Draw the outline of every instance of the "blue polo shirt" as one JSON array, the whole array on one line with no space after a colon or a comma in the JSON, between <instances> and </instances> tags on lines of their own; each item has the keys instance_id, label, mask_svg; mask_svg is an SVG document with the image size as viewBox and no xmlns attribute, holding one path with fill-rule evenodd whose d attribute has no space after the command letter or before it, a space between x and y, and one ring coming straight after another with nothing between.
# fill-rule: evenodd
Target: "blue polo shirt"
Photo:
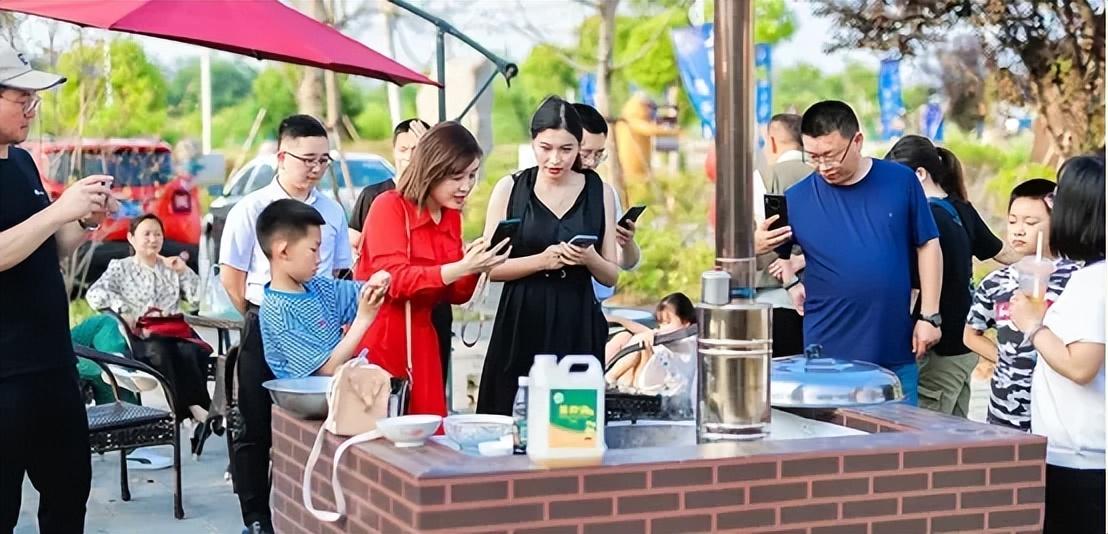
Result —
<instances>
[{"instance_id":1,"label":"blue polo shirt","mask_svg":"<svg viewBox=\"0 0 1108 534\"><path fill-rule=\"evenodd\" d=\"M912 273L916 270L916 248L938 237L938 230L922 188L914 171L897 163L874 159L872 168L861 182L848 186L831 186L816 172L786 191L789 220L796 241L804 251L807 266L804 273L806 300L804 307L804 338L806 344L820 343L829 357L873 362L888 368L914 362L911 339L914 325L911 317L910 298Z\"/></svg>"},{"instance_id":2,"label":"blue polo shirt","mask_svg":"<svg viewBox=\"0 0 1108 534\"><path fill-rule=\"evenodd\" d=\"M344 335L342 330L345 325L352 323L357 313L358 299L361 283L317 275L304 284L304 293L291 293L272 289L266 283L265 296L259 311L259 321L266 361L276 378L297 378L312 375L325 363Z\"/></svg>"}]
</instances>

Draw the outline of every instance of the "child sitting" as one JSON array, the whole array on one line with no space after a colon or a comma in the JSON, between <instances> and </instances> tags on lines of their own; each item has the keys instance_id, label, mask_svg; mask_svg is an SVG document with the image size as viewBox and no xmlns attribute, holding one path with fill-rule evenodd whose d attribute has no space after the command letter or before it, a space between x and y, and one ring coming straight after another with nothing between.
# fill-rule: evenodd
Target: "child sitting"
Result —
<instances>
[{"instance_id":1,"label":"child sitting","mask_svg":"<svg viewBox=\"0 0 1108 534\"><path fill-rule=\"evenodd\" d=\"M655 313L658 326L654 329L650 329L638 323L617 317L610 317L609 321L620 323L627 330L614 335L606 344L606 364L611 365L614 357L624 348L642 343L644 349L633 354L629 354L620 359L605 376L608 384L626 388L636 385L636 378L640 375L653 354L654 336L676 331L696 323L695 308L690 299L682 293L673 293L665 297L658 303Z\"/></svg>"},{"instance_id":2,"label":"child sitting","mask_svg":"<svg viewBox=\"0 0 1108 534\"><path fill-rule=\"evenodd\" d=\"M315 275L320 258L321 228L325 223L323 217L310 205L291 199L283 199L272 203L260 213L257 223L257 233L260 247L270 262L271 282L265 286L265 298L259 312L260 327L266 361L277 378L293 378L314 375L333 375L340 366L354 357L357 345L373 321L388 290L389 276L387 272L377 272L363 287L357 282L329 278ZM344 335L343 326L350 324Z\"/></svg>"},{"instance_id":3,"label":"child sitting","mask_svg":"<svg viewBox=\"0 0 1108 534\"><path fill-rule=\"evenodd\" d=\"M969 349L996 365L991 382L991 392L986 421L1027 432L1031 431L1031 393L1032 375L1038 356L1034 348L1024 342L1024 335L1012 323L1009 313L1010 301L1020 291L1019 274L1014 266L1007 266L993 272L984 278L974 293L962 340ZM1040 236L1043 242L1043 258L1054 262L1054 270L1045 289L1045 299L1047 306L1056 301L1072 274L1079 266L1071 261L1055 257L1049 241L1053 195L1056 184L1046 179L1033 179L1015 186L1010 197L1007 230L1007 241L1012 248L1026 257L1035 257ZM984 336L988 329L996 329L996 342Z\"/></svg>"}]
</instances>

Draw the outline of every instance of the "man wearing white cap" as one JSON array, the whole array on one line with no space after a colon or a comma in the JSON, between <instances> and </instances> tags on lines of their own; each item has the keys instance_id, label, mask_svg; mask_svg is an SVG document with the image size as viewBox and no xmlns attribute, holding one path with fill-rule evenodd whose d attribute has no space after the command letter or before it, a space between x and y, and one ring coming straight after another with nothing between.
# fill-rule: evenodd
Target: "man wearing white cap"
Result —
<instances>
[{"instance_id":1,"label":"man wearing white cap","mask_svg":"<svg viewBox=\"0 0 1108 534\"><path fill-rule=\"evenodd\" d=\"M90 176L71 185L56 202L50 203L31 155L14 145L24 142L41 99L37 93L65 82L65 77L34 70L22 54L0 46L0 407L3 427L0 433L0 532L12 532L18 519L25 474L39 493L38 528L43 533L82 533L91 479L90 454L86 413L78 382L68 320L68 297L61 274L59 258L67 256L99 225L107 212L118 205L110 197L111 176Z\"/></svg>"}]
</instances>

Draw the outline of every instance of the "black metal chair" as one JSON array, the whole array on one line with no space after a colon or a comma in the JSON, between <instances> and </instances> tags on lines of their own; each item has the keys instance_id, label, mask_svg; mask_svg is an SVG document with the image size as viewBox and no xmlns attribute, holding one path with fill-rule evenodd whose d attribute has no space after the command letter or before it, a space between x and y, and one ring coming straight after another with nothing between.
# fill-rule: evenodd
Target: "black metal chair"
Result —
<instances>
[{"instance_id":1,"label":"black metal chair","mask_svg":"<svg viewBox=\"0 0 1108 534\"><path fill-rule=\"evenodd\" d=\"M173 446L173 466L175 477L173 493L175 518L183 519L180 441L180 421L175 417L173 388L161 373L142 362L105 353L80 345L73 345L76 354L97 364L111 383L116 400L112 403L87 408L91 450L100 454L116 451L120 452L120 483L122 500L130 502L127 462L127 451L147 446L168 445ZM120 384L110 366L146 373L158 381L164 391L169 411L120 401Z\"/></svg>"},{"instance_id":2,"label":"black metal chair","mask_svg":"<svg viewBox=\"0 0 1108 534\"><path fill-rule=\"evenodd\" d=\"M127 356L132 359L136 358L136 347L141 346L141 342L130 328L126 320L119 314L113 310L106 308L97 311L113 318L120 333L126 343L128 352ZM201 422L195 429L190 439L190 450L196 460L203 452L204 443L216 429L221 435L222 429L221 423L214 425L210 422ZM208 365L207 374L209 379L215 380L214 374L217 358L213 357Z\"/></svg>"}]
</instances>

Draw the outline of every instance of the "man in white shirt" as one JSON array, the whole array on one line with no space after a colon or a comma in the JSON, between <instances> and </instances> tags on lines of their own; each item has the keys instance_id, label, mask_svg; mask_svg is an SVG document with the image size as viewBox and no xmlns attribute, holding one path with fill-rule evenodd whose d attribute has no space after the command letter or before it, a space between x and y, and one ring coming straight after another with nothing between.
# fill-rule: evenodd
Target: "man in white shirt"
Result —
<instances>
[{"instance_id":1,"label":"man in white shirt","mask_svg":"<svg viewBox=\"0 0 1108 534\"><path fill-rule=\"evenodd\" d=\"M580 117L584 131L579 153L583 169L594 170L606 159L605 148L607 140L608 128L604 118L593 106L575 102L574 107ZM619 264L622 270L629 271L637 267L641 257L641 252L635 240L635 222L629 220L626 226L619 225L617 220L610 221L615 229L619 248ZM601 284L594 279L593 284L598 300L602 302L614 295L614 288ZM613 196L615 200L615 213L620 216L624 213L620 198L609 183L604 182L605 187L613 190Z\"/></svg>"},{"instance_id":2,"label":"man in white shirt","mask_svg":"<svg viewBox=\"0 0 1108 534\"><path fill-rule=\"evenodd\" d=\"M243 431L232 442L232 472L246 530L248 534L273 532L269 499L271 482L269 476L271 437L271 400L261 383L274 377L264 359L257 312L264 295L264 288L270 280L269 264L258 243L255 225L260 211L276 200L290 198L302 201L314 207L324 219L317 274L329 276L352 267L352 256L344 210L338 203L322 194L315 188L331 163L326 130L318 120L308 115L294 115L284 119L278 128L277 176L269 185L244 197L229 212L220 247L220 279L233 303L243 314L245 323L237 361L239 387L238 404L243 420Z\"/></svg>"}]
</instances>

